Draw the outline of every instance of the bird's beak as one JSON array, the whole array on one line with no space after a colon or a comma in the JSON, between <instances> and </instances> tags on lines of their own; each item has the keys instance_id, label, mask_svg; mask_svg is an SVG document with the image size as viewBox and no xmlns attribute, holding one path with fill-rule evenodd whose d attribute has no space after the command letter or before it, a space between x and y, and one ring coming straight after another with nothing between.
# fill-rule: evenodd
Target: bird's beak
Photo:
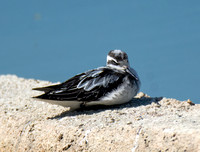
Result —
<instances>
[{"instance_id":1,"label":"bird's beak","mask_svg":"<svg viewBox=\"0 0 200 152\"><path fill-rule=\"evenodd\" d=\"M127 67L126 69L126 73L127 72L131 75L137 80L138 80L138 77L131 71L129 67Z\"/></svg>"}]
</instances>

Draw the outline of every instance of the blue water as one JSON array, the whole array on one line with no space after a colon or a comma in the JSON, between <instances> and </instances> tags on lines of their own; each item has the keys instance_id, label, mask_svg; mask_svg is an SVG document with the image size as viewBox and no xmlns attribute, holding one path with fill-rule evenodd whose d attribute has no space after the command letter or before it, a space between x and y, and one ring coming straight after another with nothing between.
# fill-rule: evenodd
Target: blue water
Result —
<instances>
[{"instance_id":1,"label":"blue water","mask_svg":"<svg viewBox=\"0 0 200 152\"><path fill-rule=\"evenodd\" d=\"M151 96L162 96L184 100L190 99L196 103L200 103L200 69L200 1L196 0L191 1L185 0L169 1L157 0L152 1L146 0L142 1L128 0L124 1L120 0L103 0L99 1L89 0L61 0L57 1L49 0L35 0L33 1L21 0L0 1L0 74L15 74L21 77L48 80L53 82L64 81L74 75L106 64L106 56L109 50L114 49L121 49L127 52L129 56L130 63L137 71L142 82L142 86L141 90Z\"/></svg>"}]
</instances>

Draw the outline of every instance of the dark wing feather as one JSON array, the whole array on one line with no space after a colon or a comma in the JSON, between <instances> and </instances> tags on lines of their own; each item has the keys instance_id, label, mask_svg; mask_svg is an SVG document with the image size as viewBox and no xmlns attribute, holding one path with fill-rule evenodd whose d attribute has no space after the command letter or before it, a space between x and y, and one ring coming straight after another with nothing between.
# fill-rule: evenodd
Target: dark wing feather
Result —
<instances>
[{"instance_id":1,"label":"dark wing feather","mask_svg":"<svg viewBox=\"0 0 200 152\"><path fill-rule=\"evenodd\" d=\"M89 101L96 101L101 97L106 94L106 93L111 91L118 86L118 84L122 83L123 79L125 75L122 73L116 72L108 68L101 68L93 70L92 70L85 73L79 74L63 83L58 85L50 86L39 89L40 90L45 91L45 94L35 97L38 98L56 100L68 100ZM49 90L49 91L46 90L50 89Z\"/></svg>"},{"instance_id":2,"label":"dark wing feather","mask_svg":"<svg viewBox=\"0 0 200 152\"><path fill-rule=\"evenodd\" d=\"M32 90L43 91L46 93L50 91L57 90L55 89L59 88L60 84L56 84L58 85L47 86L47 87L33 88Z\"/></svg>"}]
</instances>

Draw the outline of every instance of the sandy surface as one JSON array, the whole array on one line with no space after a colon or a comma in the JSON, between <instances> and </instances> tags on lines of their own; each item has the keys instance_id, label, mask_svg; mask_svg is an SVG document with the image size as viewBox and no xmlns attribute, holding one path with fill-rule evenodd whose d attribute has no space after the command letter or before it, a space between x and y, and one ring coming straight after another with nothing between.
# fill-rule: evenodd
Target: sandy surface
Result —
<instances>
[{"instance_id":1,"label":"sandy surface","mask_svg":"<svg viewBox=\"0 0 200 152\"><path fill-rule=\"evenodd\" d=\"M51 84L50 82L30 79L25 79L12 75L2 75L0 78L0 151L11 151L15 152L32 151L95 151L95 152L102 151L158 151L200 151L200 104L195 105L189 101L179 101L175 99L171 99L158 97L155 98L149 97L143 93L139 93L137 97L127 104L119 106L95 108L69 112L69 108L66 108L34 100L30 97L41 94L40 92L30 90L34 87L39 87Z\"/></svg>"}]
</instances>

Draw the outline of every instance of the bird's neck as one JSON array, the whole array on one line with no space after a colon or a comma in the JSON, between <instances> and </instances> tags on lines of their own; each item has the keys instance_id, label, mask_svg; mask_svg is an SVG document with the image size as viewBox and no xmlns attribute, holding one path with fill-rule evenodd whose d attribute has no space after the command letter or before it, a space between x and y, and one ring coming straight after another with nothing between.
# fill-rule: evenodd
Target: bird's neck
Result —
<instances>
[{"instance_id":1,"label":"bird's neck","mask_svg":"<svg viewBox=\"0 0 200 152\"><path fill-rule=\"evenodd\" d=\"M111 64L107 64L107 67L118 70L123 71L125 71L125 68L123 67Z\"/></svg>"}]
</instances>

